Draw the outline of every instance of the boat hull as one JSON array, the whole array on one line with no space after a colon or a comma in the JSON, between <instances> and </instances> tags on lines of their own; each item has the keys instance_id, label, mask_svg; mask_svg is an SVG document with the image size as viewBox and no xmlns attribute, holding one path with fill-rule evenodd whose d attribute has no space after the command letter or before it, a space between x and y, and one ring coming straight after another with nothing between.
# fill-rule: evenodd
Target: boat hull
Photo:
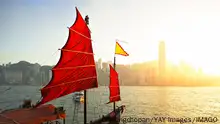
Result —
<instances>
[{"instance_id":1,"label":"boat hull","mask_svg":"<svg viewBox=\"0 0 220 124\"><path fill-rule=\"evenodd\" d=\"M119 107L114 111L116 112L113 111L106 115L101 118L98 119L94 121L92 121L88 124L119 124L120 122L121 115L123 114L125 107L124 105L123 105Z\"/></svg>"}]
</instances>

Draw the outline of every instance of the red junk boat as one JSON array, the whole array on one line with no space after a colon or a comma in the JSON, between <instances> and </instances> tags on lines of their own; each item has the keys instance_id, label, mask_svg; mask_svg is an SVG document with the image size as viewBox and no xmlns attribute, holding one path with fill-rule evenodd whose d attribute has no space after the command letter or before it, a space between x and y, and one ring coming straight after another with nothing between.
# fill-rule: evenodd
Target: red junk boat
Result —
<instances>
[{"instance_id":1,"label":"red junk boat","mask_svg":"<svg viewBox=\"0 0 220 124\"><path fill-rule=\"evenodd\" d=\"M113 103L113 111L106 115L102 115L104 116L96 120L90 122L90 124L101 124L105 122L105 123L107 122L111 124L118 124L120 121L121 115L123 114L125 107L125 105L123 105L119 107L116 108L115 106L115 102L119 101L121 100L120 95L120 89L119 85L118 74L111 65L109 65L110 71L110 82L109 87L110 91L109 102L106 104ZM114 68L115 66L115 61L114 63Z\"/></svg>"}]
</instances>

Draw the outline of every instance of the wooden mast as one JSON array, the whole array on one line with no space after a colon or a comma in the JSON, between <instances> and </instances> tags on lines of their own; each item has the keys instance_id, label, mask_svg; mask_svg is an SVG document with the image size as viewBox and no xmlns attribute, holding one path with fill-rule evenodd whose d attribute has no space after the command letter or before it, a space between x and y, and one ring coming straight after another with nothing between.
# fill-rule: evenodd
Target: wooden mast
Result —
<instances>
[{"instance_id":1,"label":"wooden mast","mask_svg":"<svg viewBox=\"0 0 220 124\"><path fill-rule=\"evenodd\" d=\"M116 58L114 54L114 59L113 68L116 69ZM116 106L114 101L113 105L113 109L115 113L115 106Z\"/></svg>"},{"instance_id":2,"label":"wooden mast","mask_svg":"<svg viewBox=\"0 0 220 124\"><path fill-rule=\"evenodd\" d=\"M84 92L84 124L87 124L87 93L86 95L87 91L85 89ZM89 25L89 19L88 15L86 15L85 20L86 24Z\"/></svg>"}]
</instances>

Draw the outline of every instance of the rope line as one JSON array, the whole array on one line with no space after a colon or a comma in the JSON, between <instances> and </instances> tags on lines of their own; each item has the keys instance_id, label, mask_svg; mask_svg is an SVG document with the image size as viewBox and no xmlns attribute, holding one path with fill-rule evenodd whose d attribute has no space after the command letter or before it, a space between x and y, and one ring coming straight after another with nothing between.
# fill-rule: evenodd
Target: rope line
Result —
<instances>
[{"instance_id":1,"label":"rope line","mask_svg":"<svg viewBox=\"0 0 220 124\"><path fill-rule=\"evenodd\" d=\"M42 61L42 65L44 65L45 62L47 62L49 60L50 57L54 56L59 50L57 50L53 54L48 57L47 57L47 59L44 59L44 61ZM39 64L41 61L38 61ZM43 59L42 59L43 60Z\"/></svg>"}]
</instances>

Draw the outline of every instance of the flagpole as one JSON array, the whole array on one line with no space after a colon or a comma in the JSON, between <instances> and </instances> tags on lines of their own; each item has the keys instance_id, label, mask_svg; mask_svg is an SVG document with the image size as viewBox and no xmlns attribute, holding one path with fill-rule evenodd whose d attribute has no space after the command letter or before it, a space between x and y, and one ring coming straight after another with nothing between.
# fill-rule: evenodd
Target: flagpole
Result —
<instances>
[{"instance_id":1,"label":"flagpole","mask_svg":"<svg viewBox=\"0 0 220 124\"><path fill-rule=\"evenodd\" d=\"M128 53L121 47L117 41L118 41L116 38L116 42L115 51L114 58L113 67L116 72L116 54L119 54L124 56L128 56ZM116 110L116 102L113 102L113 109L115 113ZM119 48L119 52L118 50Z\"/></svg>"},{"instance_id":2,"label":"flagpole","mask_svg":"<svg viewBox=\"0 0 220 124\"><path fill-rule=\"evenodd\" d=\"M114 60L113 67L115 71L116 68L116 56L114 54ZM115 101L113 104L113 109L115 113Z\"/></svg>"}]
</instances>

